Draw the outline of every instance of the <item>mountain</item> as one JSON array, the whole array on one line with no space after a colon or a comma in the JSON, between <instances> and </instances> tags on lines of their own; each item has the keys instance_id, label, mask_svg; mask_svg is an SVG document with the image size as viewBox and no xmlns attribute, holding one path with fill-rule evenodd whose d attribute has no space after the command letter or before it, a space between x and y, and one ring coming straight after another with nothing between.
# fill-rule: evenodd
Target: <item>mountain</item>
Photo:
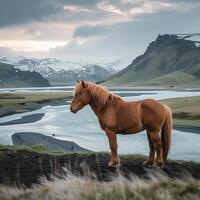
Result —
<instances>
[{"instance_id":1,"label":"mountain","mask_svg":"<svg viewBox=\"0 0 200 200\"><path fill-rule=\"evenodd\" d=\"M35 72L26 71L22 71L13 67L12 65L4 63L0 63L0 87L33 87L46 86L50 86L48 80L41 76L39 73Z\"/></svg>"},{"instance_id":2,"label":"mountain","mask_svg":"<svg viewBox=\"0 0 200 200\"><path fill-rule=\"evenodd\" d=\"M151 42L144 54L137 57L133 61L129 66L107 79L103 84L110 85L145 86L189 86L193 87L200 86L200 41L192 41L193 37L197 38L198 34L174 35L164 34L166 35L159 35L155 41Z\"/></svg>"},{"instance_id":3,"label":"mountain","mask_svg":"<svg viewBox=\"0 0 200 200\"><path fill-rule=\"evenodd\" d=\"M25 71L35 71L39 73L44 77L53 85L65 85L74 84L76 80L77 79L81 79L94 82L100 81L112 75L117 72L112 66L112 63L108 64L101 64L85 63L71 62L63 61L53 58L39 59L35 59L31 58L31 59L23 57L5 57L1 59L0 58L0 62L5 62L3 63L11 64L16 68Z\"/></svg>"}]
</instances>

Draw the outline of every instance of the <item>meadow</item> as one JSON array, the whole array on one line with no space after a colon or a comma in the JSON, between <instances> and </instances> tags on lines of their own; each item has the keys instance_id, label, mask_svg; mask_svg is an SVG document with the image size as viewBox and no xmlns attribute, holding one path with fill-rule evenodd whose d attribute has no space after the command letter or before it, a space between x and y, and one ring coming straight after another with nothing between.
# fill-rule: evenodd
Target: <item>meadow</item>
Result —
<instances>
[{"instance_id":1,"label":"meadow","mask_svg":"<svg viewBox=\"0 0 200 200\"><path fill-rule=\"evenodd\" d=\"M72 93L56 92L29 92L27 93L4 93L0 94L0 116L4 116L12 114L30 111L41 108L42 107L46 105L54 105L65 104L68 99L69 101L72 97Z\"/></svg>"},{"instance_id":2,"label":"meadow","mask_svg":"<svg viewBox=\"0 0 200 200\"><path fill-rule=\"evenodd\" d=\"M168 105L172 109L173 115L173 121L174 125L189 126L200 127L200 96L195 96L193 97L188 97L176 98L161 100L161 102Z\"/></svg>"}]
</instances>

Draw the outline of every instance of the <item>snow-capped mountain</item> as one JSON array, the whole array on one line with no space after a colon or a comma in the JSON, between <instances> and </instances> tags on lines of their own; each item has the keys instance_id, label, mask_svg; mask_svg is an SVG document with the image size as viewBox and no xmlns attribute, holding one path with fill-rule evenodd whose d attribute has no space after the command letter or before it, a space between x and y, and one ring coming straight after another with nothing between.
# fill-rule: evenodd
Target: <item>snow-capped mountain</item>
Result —
<instances>
[{"instance_id":1,"label":"snow-capped mountain","mask_svg":"<svg viewBox=\"0 0 200 200\"><path fill-rule=\"evenodd\" d=\"M44 77L49 80L49 82L53 85L65 85L74 84L76 80L77 79L81 79L94 82L100 81L105 79L118 71L112 67L112 64L84 63L73 62L63 61L53 58L37 59L33 58L17 57L5 57L1 59L0 58L0 62L11 64L16 68L25 71L35 71L39 73Z\"/></svg>"},{"instance_id":2,"label":"snow-capped mountain","mask_svg":"<svg viewBox=\"0 0 200 200\"><path fill-rule=\"evenodd\" d=\"M188 34L177 34L178 38L181 39L190 40L194 42L195 46L199 48L200 46L200 33L192 33Z\"/></svg>"}]
</instances>

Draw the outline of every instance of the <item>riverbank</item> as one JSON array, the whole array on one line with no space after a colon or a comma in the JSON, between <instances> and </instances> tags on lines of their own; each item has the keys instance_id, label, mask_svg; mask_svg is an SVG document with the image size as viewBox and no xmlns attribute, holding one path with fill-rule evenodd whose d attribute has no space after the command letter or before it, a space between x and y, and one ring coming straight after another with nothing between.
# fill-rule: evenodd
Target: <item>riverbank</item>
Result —
<instances>
[{"instance_id":1,"label":"riverbank","mask_svg":"<svg viewBox=\"0 0 200 200\"><path fill-rule=\"evenodd\" d=\"M66 104L66 101L71 100L72 96L71 92L66 93L62 92L31 92L27 93L4 93L0 94L0 117L2 117L14 114L20 113L27 112L39 109L47 105L62 105Z\"/></svg>"},{"instance_id":2,"label":"riverbank","mask_svg":"<svg viewBox=\"0 0 200 200\"><path fill-rule=\"evenodd\" d=\"M174 128L178 130L185 131L193 132L196 133L200 133L200 96L195 96L193 97L188 97L174 98L161 100L160 102L165 104L169 106L172 110L173 116L173 120Z\"/></svg>"}]
</instances>

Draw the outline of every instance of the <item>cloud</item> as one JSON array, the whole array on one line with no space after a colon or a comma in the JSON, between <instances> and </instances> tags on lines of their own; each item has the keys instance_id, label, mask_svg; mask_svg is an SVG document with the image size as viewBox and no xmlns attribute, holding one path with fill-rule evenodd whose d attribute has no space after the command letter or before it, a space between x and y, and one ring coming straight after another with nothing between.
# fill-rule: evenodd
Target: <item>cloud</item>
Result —
<instances>
[{"instance_id":1,"label":"cloud","mask_svg":"<svg viewBox=\"0 0 200 200\"><path fill-rule=\"evenodd\" d=\"M10 49L6 47L0 47L0 53L1 57L10 56L15 56L16 55L15 52L14 52Z\"/></svg>"},{"instance_id":2,"label":"cloud","mask_svg":"<svg viewBox=\"0 0 200 200\"><path fill-rule=\"evenodd\" d=\"M61 0L62 3L68 5L77 5L87 7L96 7L97 4L103 1L101 0Z\"/></svg>"},{"instance_id":3,"label":"cloud","mask_svg":"<svg viewBox=\"0 0 200 200\"><path fill-rule=\"evenodd\" d=\"M1 0L0 13L0 26L4 26L15 25L26 23L32 21L48 20L48 17L57 13L63 9L57 4L50 0L49 1L45 0L13 0Z\"/></svg>"},{"instance_id":4,"label":"cloud","mask_svg":"<svg viewBox=\"0 0 200 200\"><path fill-rule=\"evenodd\" d=\"M111 17L115 18L117 16L124 15L128 20L127 16L132 16L145 13L151 13L158 10L163 9L167 9L174 5L174 1L170 0L136 0L134 1L128 0L71 0L1 0L0 13L0 27L19 25L32 22L62 21L67 23L93 21L100 21L106 18ZM181 1L176 0L176 3L181 2ZM116 18L120 21L120 17ZM186 2L185 0L182 2ZM192 1L196 2L195 0Z\"/></svg>"},{"instance_id":5,"label":"cloud","mask_svg":"<svg viewBox=\"0 0 200 200\"><path fill-rule=\"evenodd\" d=\"M7 47L0 47L0 58L6 57L9 56L13 57L20 56L30 57L31 59L31 57L36 58L43 58L48 57L49 53L48 55L48 52L38 51L32 51L34 52L29 51L31 52L27 51L28 52L20 51L18 52L14 51L11 49Z\"/></svg>"},{"instance_id":6,"label":"cloud","mask_svg":"<svg viewBox=\"0 0 200 200\"><path fill-rule=\"evenodd\" d=\"M108 57L123 57L128 56L133 58L138 55L144 52L149 42L155 39L158 34L171 33L199 32L200 23L199 19L200 1L198 0L105 0L1 0L0 15L0 44L3 40L12 42L13 40L20 41L41 41L41 43L45 41L53 42L56 41L69 43L60 47L50 48L46 55L65 58L78 58L82 57L88 60L93 57L105 58ZM4 54L9 54L9 49L4 50ZM25 43L21 43L20 47L25 48Z\"/></svg>"},{"instance_id":7,"label":"cloud","mask_svg":"<svg viewBox=\"0 0 200 200\"><path fill-rule=\"evenodd\" d=\"M86 14L85 13L86 9L81 8L83 7L87 7L91 9L93 9L97 4L101 0L13 0L1 0L0 13L0 27L10 26L15 25L19 25L24 24L29 22L40 21L65 20L72 20L83 19L82 13ZM74 10L68 10L66 9L71 7L74 6L78 12L74 12ZM93 16L94 14L96 12L93 12ZM87 16L84 17L85 18L87 19Z\"/></svg>"},{"instance_id":8,"label":"cloud","mask_svg":"<svg viewBox=\"0 0 200 200\"><path fill-rule=\"evenodd\" d=\"M70 57L75 57L80 58L81 56L88 59L94 57L98 57L103 59L107 57L129 57L133 58L143 53L147 47L149 43L155 39L159 34L174 33L182 33L199 32L198 27L200 27L200 23L199 19L200 15L198 6L192 10L193 11L188 13L182 12L178 13L174 10L168 10L160 12L144 14L140 16L137 20L120 23L116 23L111 25L81 26L76 29L73 36L74 38L71 43L63 47L56 48L51 50L50 53L51 56L59 56L70 59ZM76 41L77 38L89 39L80 46ZM106 37L98 37L102 35L106 35Z\"/></svg>"},{"instance_id":9,"label":"cloud","mask_svg":"<svg viewBox=\"0 0 200 200\"><path fill-rule=\"evenodd\" d=\"M76 28L73 34L73 37L76 38L76 37L87 38L95 36L99 36L106 35L106 33L109 29L109 27L108 26L104 26L100 25L101 26L81 26Z\"/></svg>"}]
</instances>

